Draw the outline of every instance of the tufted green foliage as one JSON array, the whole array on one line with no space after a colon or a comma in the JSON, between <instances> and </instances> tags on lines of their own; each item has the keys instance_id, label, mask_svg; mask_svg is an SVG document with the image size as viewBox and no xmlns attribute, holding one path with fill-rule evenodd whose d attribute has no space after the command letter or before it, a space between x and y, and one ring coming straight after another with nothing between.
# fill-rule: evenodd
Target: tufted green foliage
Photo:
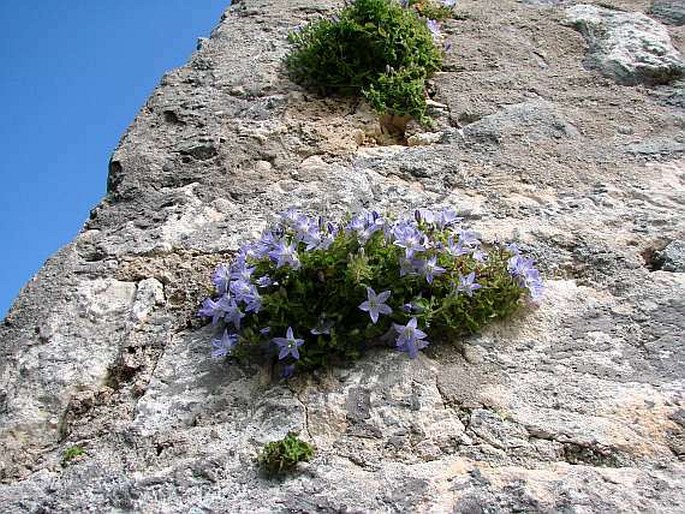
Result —
<instances>
[{"instance_id":1,"label":"tufted green foliage","mask_svg":"<svg viewBox=\"0 0 685 514\"><path fill-rule=\"evenodd\" d=\"M85 450L81 447L76 445L68 448L64 451L61 462L63 467L65 466L74 459L81 456L85 455Z\"/></svg>"},{"instance_id":2,"label":"tufted green foliage","mask_svg":"<svg viewBox=\"0 0 685 514\"><path fill-rule=\"evenodd\" d=\"M288 36L294 48L286 57L285 64L291 78L296 82L322 95L363 95L370 99L374 107L384 113L414 116L423 119L425 115L425 80L441 66L442 52L435 44L433 37L424 20L412 9L405 9L394 0L357 0L342 10L337 18L320 20ZM407 87L403 87L397 81L409 80Z\"/></svg>"},{"instance_id":3,"label":"tufted green foliage","mask_svg":"<svg viewBox=\"0 0 685 514\"><path fill-rule=\"evenodd\" d=\"M299 462L308 461L313 457L315 449L312 445L298 438L295 433L289 432L286 437L279 441L270 442L265 445L258 457L258 462L262 468L267 474L272 476L286 473L291 471L296 467Z\"/></svg>"},{"instance_id":4,"label":"tufted green foliage","mask_svg":"<svg viewBox=\"0 0 685 514\"><path fill-rule=\"evenodd\" d=\"M364 90L364 94L371 105L378 112L401 116L405 115L410 116L421 122L427 121L426 104L424 92L425 88L425 77L419 68L403 68L398 71L392 69L378 76L377 80Z\"/></svg>"},{"instance_id":5,"label":"tufted green foliage","mask_svg":"<svg viewBox=\"0 0 685 514\"><path fill-rule=\"evenodd\" d=\"M453 4L457 2L446 2L444 3L438 0L409 0L408 5L414 9L423 16L429 19L440 21L447 19L453 16L453 10L451 6L445 4Z\"/></svg>"}]
</instances>

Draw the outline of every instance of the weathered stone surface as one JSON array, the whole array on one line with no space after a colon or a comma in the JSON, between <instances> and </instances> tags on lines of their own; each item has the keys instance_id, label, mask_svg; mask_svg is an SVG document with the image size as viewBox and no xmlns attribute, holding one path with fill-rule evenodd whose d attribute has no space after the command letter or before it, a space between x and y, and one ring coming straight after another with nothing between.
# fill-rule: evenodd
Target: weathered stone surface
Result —
<instances>
[{"instance_id":1,"label":"weathered stone surface","mask_svg":"<svg viewBox=\"0 0 685 514\"><path fill-rule=\"evenodd\" d=\"M464 131L464 136L469 139L481 142L491 142L499 145L504 139L523 138L532 144L540 141L567 138L574 138L579 136L578 130L565 120L562 114L556 111L553 105L545 101L534 100L505 107L497 113L485 117L467 126Z\"/></svg>"},{"instance_id":2,"label":"weathered stone surface","mask_svg":"<svg viewBox=\"0 0 685 514\"><path fill-rule=\"evenodd\" d=\"M637 12L623 12L596 6L582 4L569 7L566 12L569 22L581 32L588 42L589 48L588 64L604 75L621 84L632 85L641 83L650 84L666 84L684 75L685 67L681 53L673 46L669 33L664 27L644 14Z\"/></svg>"},{"instance_id":3,"label":"weathered stone surface","mask_svg":"<svg viewBox=\"0 0 685 514\"><path fill-rule=\"evenodd\" d=\"M649 14L665 23L676 25L685 25L685 3L681 0L653 0L649 10Z\"/></svg>"},{"instance_id":4,"label":"weathered stone surface","mask_svg":"<svg viewBox=\"0 0 685 514\"><path fill-rule=\"evenodd\" d=\"M654 258L660 269L664 271L679 272L685 272L685 241L681 240L675 240L670 242L661 250L657 252Z\"/></svg>"},{"instance_id":5,"label":"weathered stone surface","mask_svg":"<svg viewBox=\"0 0 685 514\"><path fill-rule=\"evenodd\" d=\"M565 2L565 0L518 0L522 3L526 5L538 6L545 7L549 7L556 6Z\"/></svg>"},{"instance_id":6,"label":"weathered stone surface","mask_svg":"<svg viewBox=\"0 0 685 514\"><path fill-rule=\"evenodd\" d=\"M245 0L233 6L186 66L165 76L112 156L107 195L76 240L53 257L22 293L0 328L0 500L3 512L636 512L683 512L685 508L685 274L651 267L645 253L685 234L685 162L682 155L682 109L660 98L661 89L625 88L581 68L586 45L579 33L559 23L565 13L558 7L535 9L516 1L462 0L444 29L456 50L431 83L437 105L435 131L417 137L418 147L372 145L379 124L367 107L350 100L313 98L285 79L279 70L287 32L337 5L296 0ZM352 366L281 384L267 370L211 361L208 345L212 330L193 318L214 266L265 225L274 213L291 205L337 213L363 205L395 210L428 205L454 205L486 239L513 238L540 261L549 288L540 307L464 341L432 346L416 360L379 348ZM261 444L294 429L317 446L317 455L301 472L280 484L259 476L253 460ZM64 450L77 445L86 455L62 465ZM639 2L615 0L616 6L636 10Z\"/></svg>"}]
</instances>

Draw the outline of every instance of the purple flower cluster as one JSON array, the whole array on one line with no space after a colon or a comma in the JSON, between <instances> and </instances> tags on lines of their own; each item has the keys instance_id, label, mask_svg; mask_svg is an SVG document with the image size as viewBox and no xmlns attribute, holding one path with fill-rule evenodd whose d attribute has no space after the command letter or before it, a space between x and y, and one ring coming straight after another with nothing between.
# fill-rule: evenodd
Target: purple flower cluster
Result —
<instances>
[{"instance_id":1,"label":"purple flower cluster","mask_svg":"<svg viewBox=\"0 0 685 514\"><path fill-rule=\"evenodd\" d=\"M427 236L409 221L404 220L399 222L392 228L393 244L405 250L405 258L410 261L416 252L426 251L428 242Z\"/></svg>"},{"instance_id":2,"label":"purple flower cluster","mask_svg":"<svg viewBox=\"0 0 685 514\"><path fill-rule=\"evenodd\" d=\"M437 212L427 209L419 209L414 212L414 219L402 219L387 228L385 232L389 241L394 245L404 249L404 256L400 258L400 276L417 275L424 276L428 284L433 284L434 279L444 274L447 270L438 263L440 255L445 254L455 257L470 255L477 261L482 263L486 261L487 257L475 232L457 226L462 220L453 209L447 209ZM436 231L442 233L446 231L451 234L445 243L438 240L432 240L429 234ZM457 292L465 292L470 295L481 286L475 283L475 288L467 290L456 288ZM471 279L475 279L475 271Z\"/></svg>"},{"instance_id":3,"label":"purple flower cluster","mask_svg":"<svg viewBox=\"0 0 685 514\"><path fill-rule=\"evenodd\" d=\"M325 223L322 217L317 218L303 214L291 207L280 215L280 221L273 229L265 231L256 243L246 245L241 249L241 253L248 257L257 261L268 257L278 268L286 266L296 270L300 267L300 263L298 250L300 243L304 243L304 251L325 250L333 243L338 229L330 223Z\"/></svg>"},{"instance_id":4,"label":"purple flower cluster","mask_svg":"<svg viewBox=\"0 0 685 514\"><path fill-rule=\"evenodd\" d=\"M385 222L381 216L377 211L362 211L361 213L353 217L348 224L345 229L347 233L352 233L356 235L360 243L364 244L377 232L385 227Z\"/></svg>"},{"instance_id":5,"label":"purple flower cluster","mask_svg":"<svg viewBox=\"0 0 685 514\"><path fill-rule=\"evenodd\" d=\"M345 229L348 233L356 235L360 243L365 243L374 234L382 230L386 243L404 250L399 259L399 278L409 275L417 275L423 277L430 286L434 280L447 272L446 268L439 264L440 255L446 255L453 258L469 254L478 262L485 262L487 257L475 232L458 226L462 220L453 209L445 209L437 212L427 209L419 209L414 212L413 218L401 219L391 223L383 219L376 211L364 212L353 218ZM396 340L397 348L408 353L411 358L415 358L419 350L427 346L426 334L417 328L417 318L412 318L406 326L393 324L398 333ZM386 303L391 294L391 290L377 294L370 286L367 290L367 299L358 308L369 313L372 323L377 324L380 314L389 315L394 311ZM455 294L464 294L470 297L482 286L476 282L476 272L472 271L464 277L460 277L459 284L455 284L453 288ZM446 244L430 236L436 233L443 233L447 231L451 234ZM410 304L405 304L399 310L405 312L412 312L415 308Z\"/></svg>"},{"instance_id":6,"label":"purple flower cluster","mask_svg":"<svg viewBox=\"0 0 685 514\"><path fill-rule=\"evenodd\" d=\"M263 232L258 241L242 246L239 250L236 258L230 266L222 264L217 267L212 277L212 282L219 296L217 299L208 298L204 300L198 314L202 317L212 318L213 325L223 321L232 331L226 328L221 336L212 341L214 358L230 355L239 339L238 333L241 328L241 320L250 313L258 313L262 307L262 297L259 290L274 285L272 278L267 275L254 277L256 267L249 264L268 258L277 268L288 267L296 271L300 266L298 250L302 242L305 251L326 250L333 242L338 230L334 225L324 222L321 217L316 218L302 214L294 209L289 209L280 216L280 221L273 229ZM289 328L285 338L277 337L271 340L280 349L279 358L283 359L290 356L297 360L299 356L298 347L305 341L292 338L292 328ZM264 336L270 332L270 327L265 327L260 331Z\"/></svg>"},{"instance_id":7,"label":"purple flower cluster","mask_svg":"<svg viewBox=\"0 0 685 514\"><path fill-rule=\"evenodd\" d=\"M466 276L459 276L459 283L456 288L458 292L462 292L466 294L470 297L473 296L474 292L482 287L482 286L475 282L475 272L471 272Z\"/></svg>"},{"instance_id":8,"label":"purple flower cluster","mask_svg":"<svg viewBox=\"0 0 685 514\"><path fill-rule=\"evenodd\" d=\"M541 276L539 272L534 266L534 259L523 257L515 244L510 244L507 248L513 255L508 261L508 269L510 274L518 279L520 285L528 289L531 297L534 301L538 301L542 296L544 288Z\"/></svg>"},{"instance_id":9,"label":"purple flower cluster","mask_svg":"<svg viewBox=\"0 0 685 514\"><path fill-rule=\"evenodd\" d=\"M247 313L260 312L262 300L257 288L251 281L254 268L247 265L245 255L240 255L230 266L222 265L218 266L212 278L212 282L220 296L216 301L210 298L205 299L198 314L200 316L212 318L212 323L216 324L221 320L233 325L236 330L240 330L241 320Z\"/></svg>"},{"instance_id":10,"label":"purple flower cluster","mask_svg":"<svg viewBox=\"0 0 685 514\"><path fill-rule=\"evenodd\" d=\"M477 302L481 295L493 291L486 274L491 259L507 277L502 265L506 260L508 272L519 286L527 288L534 300L540 299L543 288L541 277L532 260L524 257L514 244L494 251L489 257L477 233L461 225L462 220L452 208L436 211L418 208L411 216L389 221L374 210L363 211L338 226L318 217L303 214L294 209L287 209L273 227L263 232L257 241L243 245L230 265L219 264L211 278L218 296L204 300L198 314L219 325L220 335L212 341L212 354L216 359L230 355L241 341L241 331L269 344L270 352L282 362L284 376L290 376L301 357L301 349L310 360L309 344L323 345L345 333L342 324L337 334L335 323L342 319L339 311L315 313L309 320L312 326L293 323L285 329L281 309L271 318L270 304L280 286L285 299L287 285L302 270L307 277L318 275L324 284L324 273L316 268L318 259L329 259L327 252L315 255L310 252L341 251L341 256L333 259L343 263L346 254L352 263L355 252L361 257L372 248L385 259L383 280L370 285L362 272L351 290L365 290L366 297L349 298L358 309L368 314L367 329L384 331L393 326L396 348L414 358L428 345L427 335L418 326L430 317L430 309L436 308L430 296L437 290L451 298L459 298L456 304L465 305ZM393 280L404 281L405 288L393 289ZM263 310L267 314L256 316Z\"/></svg>"}]
</instances>

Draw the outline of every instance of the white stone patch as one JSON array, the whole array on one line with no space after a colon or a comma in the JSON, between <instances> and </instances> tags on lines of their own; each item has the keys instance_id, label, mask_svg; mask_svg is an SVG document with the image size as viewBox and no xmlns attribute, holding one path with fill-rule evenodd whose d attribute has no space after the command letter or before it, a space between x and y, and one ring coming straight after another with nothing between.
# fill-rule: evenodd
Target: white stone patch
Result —
<instances>
[{"instance_id":1,"label":"white stone patch","mask_svg":"<svg viewBox=\"0 0 685 514\"><path fill-rule=\"evenodd\" d=\"M36 339L25 340L25 350L17 355L15 366L14 380L3 384L2 388L10 388L15 391L8 404L8 414L0 423L0 428L14 427L18 434L25 431L40 439L50 436L51 430L56 430L58 421L73 391L97 386L105 379L109 367L118 354L121 340L125 335L136 288L135 284L111 279L98 279L79 283L70 301L60 305L49 318L39 323Z\"/></svg>"},{"instance_id":2,"label":"white stone patch","mask_svg":"<svg viewBox=\"0 0 685 514\"><path fill-rule=\"evenodd\" d=\"M580 4L568 8L565 12L570 23L578 27L588 41L591 55L602 73L622 84L635 84L641 82L654 82L663 83L684 73L685 67L681 55L672 43L667 28L640 12L622 12L592 5Z\"/></svg>"},{"instance_id":3,"label":"white stone patch","mask_svg":"<svg viewBox=\"0 0 685 514\"><path fill-rule=\"evenodd\" d=\"M218 211L212 207L205 204L195 195L194 190L197 184L190 184L180 189L184 192L187 199L181 214L177 214L169 218L160 229L162 241L169 244L173 247L179 246L184 236L189 236L194 234L201 228L209 224L227 220L227 213Z\"/></svg>"},{"instance_id":4,"label":"white stone patch","mask_svg":"<svg viewBox=\"0 0 685 514\"><path fill-rule=\"evenodd\" d=\"M261 143L265 143L275 135L286 134L289 126L277 120L266 120L264 121L250 121L252 122L243 121L240 127L239 137L244 138L253 138Z\"/></svg>"},{"instance_id":5,"label":"white stone patch","mask_svg":"<svg viewBox=\"0 0 685 514\"><path fill-rule=\"evenodd\" d=\"M135 300L131 312L131 316L132 320L141 323L145 322L148 318L155 306L163 305L165 302L164 288L162 283L152 277L141 281L138 285Z\"/></svg>"}]
</instances>

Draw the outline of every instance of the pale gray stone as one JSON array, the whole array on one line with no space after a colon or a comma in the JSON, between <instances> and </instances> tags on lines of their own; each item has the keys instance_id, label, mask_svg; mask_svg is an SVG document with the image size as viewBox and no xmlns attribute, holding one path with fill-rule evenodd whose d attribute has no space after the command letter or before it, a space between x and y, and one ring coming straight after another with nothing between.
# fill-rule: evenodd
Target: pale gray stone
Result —
<instances>
[{"instance_id":1,"label":"pale gray stone","mask_svg":"<svg viewBox=\"0 0 685 514\"><path fill-rule=\"evenodd\" d=\"M685 25L685 2L682 0L652 0L651 5L649 10L649 14L665 23L676 25Z\"/></svg>"},{"instance_id":2,"label":"pale gray stone","mask_svg":"<svg viewBox=\"0 0 685 514\"><path fill-rule=\"evenodd\" d=\"M666 247L656 253L655 260L658 264L659 268L664 271L679 272L685 272L685 241L681 240L675 240L668 243Z\"/></svg>"},{"instance_id":3,"label":"pale gray stone","mask_svg":"<svg viewBox=\"0 0 685 514\"><path fill-rule=\"evenodd\" d=\"M621 84L632 85L640 83L651 84L666 84L682 76L685 72L685 67L680 52L675 48L665 27L642 13L618 11L593 5L580 4L569 7L566 11L568 21L581 32L588 42L588 63L606 76Z\"/></svg>"}]
</instances>

